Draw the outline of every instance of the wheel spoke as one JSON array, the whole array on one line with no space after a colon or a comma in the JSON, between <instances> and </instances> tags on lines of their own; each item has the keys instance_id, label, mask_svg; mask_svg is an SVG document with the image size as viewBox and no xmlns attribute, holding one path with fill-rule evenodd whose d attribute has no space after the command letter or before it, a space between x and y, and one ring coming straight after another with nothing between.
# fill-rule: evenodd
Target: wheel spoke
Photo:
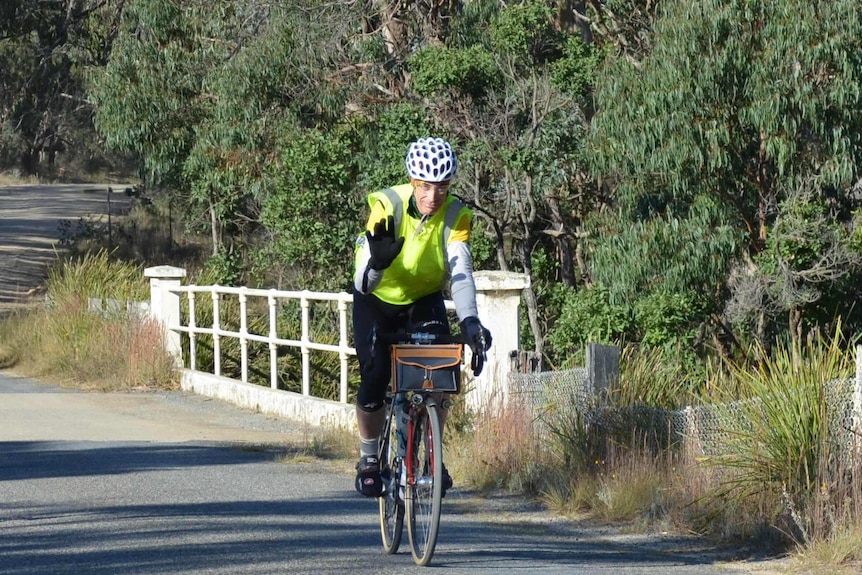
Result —
<instances>
[{"instance_id":1,"label":"wheel spoke","mask_svg":"<svg viewBox=\"0 0 862 575\"><path fill-rule=\"evenodd\" d=\"M385 492L379 499L379 505L381 532L384 550L389 554L395 554L399 548L403 529L404 509L404 503L398 498L398 475L401 465L397 453L397 441L394 418L390 415L385 426L379 453L379 459L381 463L385 486Z\"/></svg>"},{"instance_id":2,"label":"wheel spoke","mask_svg":"<svg viewBox=\"0 0 862 575\"><path fill-rule=\"evenodd\" d=\"M408 486L407 511L408 529L414 561L421 565L427 565L430 561L435 549L439 525L442 494L442 448L440 422L435 406L420 406L415 422L411 442L411 457L413 465L413 476Z\"/></svg>"}]
</instances>

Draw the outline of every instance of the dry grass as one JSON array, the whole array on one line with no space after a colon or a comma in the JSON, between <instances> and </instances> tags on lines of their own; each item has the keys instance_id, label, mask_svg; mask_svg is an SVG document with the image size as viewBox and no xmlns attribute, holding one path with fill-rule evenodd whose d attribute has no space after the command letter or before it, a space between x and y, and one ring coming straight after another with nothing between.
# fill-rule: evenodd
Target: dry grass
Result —
<instances>
[{"instance_id":1,"label":"dry grass","mask_svg":"<svg viewBox=\"0 0 862 575\"><path fill-rule=\"evenodd\" d=\"M311 463L325 461L333 462L337 467L352 471L358 452L358 440L354 431L340 427L326 427L322 429L315 429L313 433L308 432L299 447L284 457L283 461L298 463Z\"/></svg>"},{"instance_id":2,"label":"dry grass","mask_svg":"<svg viewBox=\"0 0 862 575\"><path fill-rule=\"evenodd\" d=\"M35 184L39 183L38 179L34 176L26 177L21 176L16 173L0 172L0 187L5 186L12 186L30 184Z\"/></svg>"},{"instance_id":3,"label":"dry grass","mask_svg":"<svg viewBox=\"0 0 862 575\"><path fill-rule=\"evenodd\" d=\"M856 574L862 572L862 523L858 522L855 526L839 529L829 538L807 549L801 549L797 557L797 566L806 573L820 573L833 575Z\"/></svg>"},{"instance_id":4,"label":"dry grass","mask_svg":"<svg viewBox=\"0 0 862 575\"><path fill-rule=\"evenodd\" d=\"M148 319L131 320L125 316L102 316L86 311L85 304L76 307L67 305L59 309L30 311L15 315L0 324L0 348L6 352L0 354L0 360L5 359L0 366L13 368L18 372L28 376L48 378L90 389L109 390L127 390L147 388L175 389L178 380L173 358L166 353L161 327Z\"/></svg>"},{"instance_id":5,"label":"dry grass","mask_svg":"<svg viewBox=\"0 0 862 575\"><path fill-rule=\"evenodd\" d=\"M634 531L667 530L698 534L776 554L793 553L794 572L843 574L862 572L862 464L849 465L846 449L824 448L825 420L800 414L833 417L824 403L829 401L814 382L825 382L848 371L846 352L832 340L798 355L811 359L802 370L778 350L772 364L760 363L761 371L731 372L737 378L730 387L750 392L746 395L770 398L782 390L782 401L770 411L746 414L749 418L762 417L751 426L750 442L741 444L739 459L728 460L734 465L720 465L724 460L708 457L686 445L666 445L634 435L632 440L602 435L583 421L574 408L547 409L537 422L521 405L498 405L472 420L470 426L454 436L447 447L447 462L456 461L456 479L481 489L504 489L539 496L551 513L627 525ZM775 453L776 457L767 461L753 457L742 447L763 446L756 454ZM817 425L806 429L802 423L815 421ZM738 441L725 445L732 452Z\"/></svg>"},{"instance_id":6,"label":"dry grass","mask_svg":"<svg viewBox=\"0 0 862 575\"><path fill-rule=\"evenodd\" d=\"M0 365L34 377L45 377L83 387L107 390L124 390L146 388L174 388L178 379L174 359L166 352L163 329L151 320L124 312L110 313L95 313L88 309L87 296L111 296L136 301L146 292L142 272L135 267L113 261L104 252L75 261L64 262L51 272L48 285L49 305L13 314L0 323Z\"/></svg>"},{"instance_id":7,"label":"dry grass","mask_svg":"<svg viewBox=\"0 0 862 575\"><path fill-rule=\"evenodd\" d=\"M540 439L535 433L531 414L527 409L517 406L503 407L502 403L491 401L483 413L476 415L471 429L465 430L448 442L446 454L447 467L455 479L483 490L499 489L535 493L540 490L548 474L550 462L540 444Z\"/></svg>"}]
</instances>

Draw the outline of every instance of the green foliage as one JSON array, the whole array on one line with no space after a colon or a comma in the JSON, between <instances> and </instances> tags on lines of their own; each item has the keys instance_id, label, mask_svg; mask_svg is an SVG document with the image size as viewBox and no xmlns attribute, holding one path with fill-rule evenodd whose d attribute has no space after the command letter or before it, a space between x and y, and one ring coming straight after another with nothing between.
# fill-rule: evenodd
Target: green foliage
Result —
<instances>
[{"instance_id":1,"label":"green foliage","mask_svg":"<svg viewBox=\"0 0 862 575\"><path fill-rule=\"evenodd\" d=\"M803 316L806 327L813 328L818 325L827 325L836 318L853 319L858 282L858 275L862 266L862 255L853 248L853 224L848 215L842 214L835 201L814 182L809 181L797 185L785 194L763 250L753 258L757 268L756 276L738 280L740 284L731 309L736 319L784 324L789 312ZM746 293L754 293L760 297L744 297Z\"/></svg>"},{"instance_id":2,"label":"green foliage","mask_svg":"<svg viewBox=\"0 0 862 575\"><path fill-rule=\"evenodd\" d=\"M47 178L55 176L60 167L77 167L81 164L97 165L101 162L110 163L109 154L99 149L91 122L92 107L85 94L85 71L92 67L103 65L112 37L111 24L122 7L122 1L109 0L84 7L55 2L8 0L0 10L0 84L4 87L0 92L0 168L20 169L26 174L39 174Z\"/></svg>"},{"instance_id":3,"label":"green foliage","mask_svg":"<svg viewBox=\"0 0 862 575\"><path fill-rule=\"evenodd\" d=\"M726 209L707 197L698 197L686 213L677 215L669 213L665 216L630 222L623 220L593 221L596 228L594 239L590 241L592 256L589 264L593 278L608 288L612 302L617 305L633 302L651 292L660 291L683 295L690 303L689 310L704 313L713 311L727 274L731 262L738 252L740 232L726 223Z\"/></svg>"},{"instance_id":4,"label":"green foliage","mask_svg":"<svg viewBox=\"0 0 862 575\"><path fill-rule=\"evenodd\" d=\"M109 146L121 151L139 153L143 159L148 179L154 182L178 183L182 165L193 143L195 126L204 117L204 103L201 99L203 76L219 56L213 46L204 46L203 22L195 20L194 8L202 8L201 3L195 2L183 8L178 2L164 2L157 0L136 0L125 9L119 34L112 50L110 60L105 68L94 70L90 79L90 94L96 110L94 122Z\"/></svg>"},{"instance_id":5,"label":"green foliage","mask_svg":"<svg viewBox=\"0 0 862 575\"><path fill-rule=\"evenodd\" d=\"M600 285L588 289L576 290L566 290L561 312L559 318L548 336L547 340L554 353L560 356L582 347L588 342L613 344L628 331L632 324L632 316L629 308L612 303L609 291Z\"/></svg>"},{"instance_id":6,"label":"green foliage","mask_svg":"<svg viewBox=\"0 0 862 575\"><path fill-rule=\"evenodd\" d=\"M544 2L535 0L519 4L515 4L501 11L493 23L490 34L493 47L496 51L509 55L524 65L543 64L559 58L564 36L555 28L550 7Z\"/></svg>"},{"instance_id":7,"label":"green foliage","mask_svg":"<svg viewBox=\"0 0 862 575\"><path fill-rule=\"evenodd\" d=\"M615 181L614 198L624 219L611 233L618 252L664 272L665 277L656 285L648 285L646 276L600 249L591 263L598 279L612 290L615 298L662 287L678 293L690 288L713 302L704 311L720 311L730 292L721 287L730 265L745 252L755 256L766 244L810 261L819 248L809 234L805 247L790 237L772 240L773 225L782 215L778 207L799 181L816 181L815 191L838 213L848 213L855 205L847 190L859 177L862 154L862 125L858 111L862 105L861 17L856 2L845 0L822 5L793 0L764 3L729 3L716 0L666 2L655 26L653 50L636 66L626 59L609 59L597 80L596 101L598 112L593 122L589 149L595 174ZM707 196L713 229L727 230L715 235L709 228L685 225L694 233L684 233L694 243L669 249L639 250L644 231L648 238L659 237L649 222L662 229L671 225ZM826 308L840 309L840 300L818 302Z\"/></svg>"},{"instance_id":8,"label":"green foliage","mask_svg":"<svg viewBox=\"0 0 862 575\"><path fill-rule=\"evenodd\" d=\"M354 192L353 184L357 168L354 160L351 131L343 130L324 131L304 130L284 139L277 161L270 166L273 187L264 198L261 220L275 236L270 253L276 261L288 267L292 276L288 280L293 289L310 289L320 291L345 289L352 274L353 241L361 224L362 198Z\"/></svg>"},{"instance_id":9,"label":"green foliage","mask_svg":"<svg viewBox=\"0 0 862 575\"><path fill-rule=\"evenodd\" d=\"M600 64L601 55L595 47L584 43L580 37L570 36L565 40L562 57L551 63L551 77L552 85L580 100L589 97L595 78L595 74Z\"/></svg>"},{"instance_id":10,"label":"green foliage","mask_svg":"<svg viewBox=\"0 0 862 575\"><path fill-rule=\"evenodd\" d=\"M357 137L362 140L357 152L358 188L366 193L408 181L404 160L409 144L419 138L431 135L440 135L434 127L433 122L428 110L422 106L407 101L403 101L387 106L381 106L374 109L375 117L373 122L357 122Z\"/></svg>"},{"instance_id":11,"label":"green foliage","mask_svg":"<svg viewBox=\"0 0 862 575\"><path fill-rule=\"evenodd\" d=\"M495 246L492 242L493 235L488 233L486 221L475 216L471 236L470 247L475 269L494 269L496 252Z\"/></svg>"},{"instance_id":12,"label":"green foliage","mask_svg":"<svg viewBox=\"0 0 862 575\"><path fill-rule=\"evenodd\" d=\"M481 98L487 91L499 87L499 75L492 54L480 45L474 45L463 49L432 46L426 47L411 56L409 60L414 88L420 96L432 97L442 90L453 91L461 95Z\"/></svg>"},{"instance_id":13,"label":"green foliage","mask_svg":"<svg viewBox=\"0 0 862 575\"><path fill-rule=\"evenodd\" d=\"M52 300L62 303L68 298L79 300L87 297L125 301L140 301L149 299L149 287L145 279L141 267L114 259L106 250L101 250L59 262L49 270L48 283L49 295Z\"/></svg>"},{"instance_id":14,"label":"green foliage","mask_svg":"<svg viewBox=\"0 0 862 575\"><path fill-rule=\"evenodd\" d=\"M491 45L488 39L493 22L504 6L496 0L472 0L464 4L458 18L453 19L450 36L448 38L448 45L455 47L467 47L479 43L491 49Z\"/></svg>"},{"instance_id":15,"label":"green foliage","mask_svg":"<svg viewBox=\"0 0 862 575\"><path fill-rule=\"evenodd\" d=\"M839 327L831 338L816 338L805 343L782 346L767 355L762 348L756 349L756 357L765 358L756 365L729 364L730 372L740 385L731 386L749 400L726 405L729 412L721 414L729 439L722 444L720 453L710 458L709 463L734 470L724 482L724 493L736 501L744 501L755 493L766 492L781 494L791 511L796 511L805 516L810 510L807 506L822 487L832 484L841 468L842 457L850 456L844 449L847 444L841 438L846 432L838 423L843 416L834 397L835 389L830 382L854 374L854 362ZM738 399L717 389L719 401Z\"/></svg>"},{"instance_id":16,"label":"green foliage","mask_svg":"<svg viewBox=\"0 0 862 575\"><path fill-rule=\"evenodd\" d=\"M613 406L626 408L644 406L651 408L674 410L696 403L702 391L704 378L697 375L702 375L703 369L697 370L692 368L692 362L682 353L667 347L654 347L630 344L623 347L620 362L621 371L619 380L612 388L609 395ZM654 423L644 429L650 429L655 427ZM662 433L667 430L657 430Z\"/></svg>"},{"instance_id":17,"label":"green foliage","mask_svg":"<svg viewBox=\"0 0 862 575\"><path fill-rule=\"evenodd\" d=\"M657 291L649 294L635 303L634 308L635 321L642 334L641 343L645 346L663 347L667 345L689 347L696 335L697 324L692 325L692 318L700 317L703 311L699 309L699 302L695 300L694 294L674 292Z\"/></svg>"},{"instance_id":18,"label":"green foliage","mask_svg":"<svg viewBox=\"0 0 862 575\"><path fill-rule=\"evenodd\" d=\"M212 283L225 286L237 286L242 285L242 277L243 263L238 252L230 251L223 248L205 262L203 271Z\"/></svg>"}]
</instances>

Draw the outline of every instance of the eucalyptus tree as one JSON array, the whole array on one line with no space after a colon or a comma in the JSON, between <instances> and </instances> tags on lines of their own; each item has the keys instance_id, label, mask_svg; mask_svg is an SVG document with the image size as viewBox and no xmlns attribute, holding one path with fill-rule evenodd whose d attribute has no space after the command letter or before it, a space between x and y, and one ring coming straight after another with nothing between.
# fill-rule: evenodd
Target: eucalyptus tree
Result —
<instances>
[{"instance_id":1,"label":"eucalyptus tree","mask_svg":"<svg viewBox=\"0 0 862 575\"><path fill-rule=\"evenodd\" d=\"M687 330L699 325L717 336L734 336L722 313L732 287L746 284L747 293L759 293L770 300L748 298L747 310L736 306L735 315L760 316L753 334L764 339L779 322L796 338L801 336L802 317L819 306L844 315L852 306L852 300L822 300L831 291L824 286L842 273L853 273L856 264L845 256L822 259L820 250L852 235L862 144L862 15L856 1L842 0L827 3L784 0L745 2L731 0L673 0L662 3L647 54L641 60L611 59L598 78L590 147L595 172L613 192L618 218L596 221L591 272L617 302L631 303L658 292L681 293L696 306L679 328ZM777 297L742 282L728 283L728 278L772 278L766 283L790 285L778 279L779 270L793 268L802 284L815 280L802 269L809 265L832 269L817 276L818 287L793 297ZM795 229L809 229L826 214L846 230L828 242L815 233L775 243L776 223L793 221ZM820 208L786 210L801 203L791 198L804 182L804 204ZM649 256L649 268L630 254ZM781 245L770 257L764 255L770 246Z\"/></svg>"},{"instance_id":2,"label":"eucalyptus tree","mask_svg":"<svg viewBox=\"0 0 862 575\"><path fill-rule=\"evenodd\" d=\"M5 0L0 6L0 167L19 167L29 174L52 168L59 153L70 158L101 156L92 125L92 108L85 95L84 73L89 67L104 65L115 34L114 22L123 5L123 0L69 0L50 2L31 0Z\"/></svg>"},{"instance_id":3,"label":"eucalyptus tree","mask_svg":"<svg viewBox=\"0 0 862 575\"><path fill-rule=\"evenodd\" d=\"M94 104L96 126L110 148L138 154L142 158L144 177L149 186L184 189L183 167L195 142L198 129L207 117L211 104L204 90L204 80L208 72L231 57L238 41L212 32L211 26L218 16L227 16L228 2L130 0L123 11L118 34L106 67L93 71L89 85L90 97ZM208 204L215 251L219 247L221 238L218 217L218 190L209 190ZM177 204L191 208L187 197Z\"/></svg>"},{"instance_id":4,"label":"eucalyptus tree","mask_svg":"<svg viewBox=\"0 0 862 575\"><path fill-rule=\"evenodd\" d=\"M345 106L342 94L349 86L332 63L338 54L341 35L327 26L346 26L350 19L332 13L340 4L325 9L310 1L282 5L260 0L179 1L130 0L124 13L119 36L106 69L93 75L90 93L97 106L97 126L111 146L141 154L150 185L165 187L186 210L187 225L193 228L207 226L211 232L215 266L241 267L255 237L262 232L260 217L262 206L277 194L289 199L288 190L278 190L271 177L286 134L327 122ZM237 269L223 270L234 277Z\"/></svg>"},{"instance_id":5,"label":"eucalyptus tree","mask_svg":"<svg viewBox=\"0 0 862 575\"><path fill-rule=\"evenodd\" d=\"M555 16L556 3L533 1L516 3L502 8L495 2L477 1L466 4L443 43L426 45L408 59L412 90L421 97L445 129L461 142L462 169L457 191L474 207L495 248L496 266L502 269L519 269L531 275L536 283L560 281L572 287L582 282L585 270L577 268L577 245L582 235L581 220L593 200L583 157L583 143L587 129L588 92L596 56L577 29L571 32L561 31ZM525 291L530 325L537 353L543 354L548 316L540 317L539 301L531 287ZM539 275L534 267L534 254L551 263L543 267L547 275Z\"/></svg>"}]
</instances>

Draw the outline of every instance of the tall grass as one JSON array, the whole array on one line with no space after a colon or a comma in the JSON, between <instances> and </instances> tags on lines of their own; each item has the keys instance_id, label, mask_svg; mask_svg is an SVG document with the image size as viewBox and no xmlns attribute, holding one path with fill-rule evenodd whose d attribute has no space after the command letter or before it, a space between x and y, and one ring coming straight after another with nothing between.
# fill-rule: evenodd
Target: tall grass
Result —
<instances>
[{"instance_id":1,"label":"tall grass","mask_svg":"<svg viewBox=\"0 0 862 575\"><path fill-rule=\"evenodd\" d=\"M483 491L488 491L500 489L513 492L538 493L544 486L551 473L554 462L545 448L541 437L536 431L530 410L524 405L514 403L506 404L496 399L489 402L482 412L471 417L472 426L458 426L455 421L447 421L447 430L460 429L459 433L448 442L446 454L447 466L454 477Z\"/></svg>"},{"instance_id":2,"label":"tall grass","mask_svg":"<svg viewBox=\"0 0 862 575\"><path fill-rule=\"evenodd\" d=\"M539 498L555 513L626 523L637 529L672 528L750 544L775 552L798 548L798 558L813 572L844 573L862 569L862 466L848 427L848 390L838 391L854 373L853 343L843 339L839 330L830 338L813 338L800 345L748 350L748 362L704 363L702 382L680 382L681 371L646 350L624 352L623 375L598 412L565 403L529 409L518 403L500 404L471 420L471 427L459 435L457 479L481 488L505 488ZM662 418L650 416L650 404L678 406L703 402L721 424L705 452L693 449L698 442L672 442L673 433L662 432Z\"/></svg>"},{"instance_id":3,"label":"tall grass","mask_svg":"<svg viewBox=\"0 0 862 575\"><path fill-rule=\"evenodd\" d=\"M173 387L177 381L173 358L167 353L162 329L151 320L127 314L124 310L110 313L95 313L89 309L88 301L90 297L118 299L123 302L144 300L148 289L141 269L111 259L105 251L61 262L49 273L47 307L14 314L0 324L0 346L4 367L13 367L25 374L102 389L128 389L146 387Z\"/></svg>"},{"instance_id":4,"label":"tall grass","mask_svg":"<svg viewBox=\"0 0 862 575\"><path fill-rule=\"evenodd\" d=\"M854 374L855 365L851 354L846 353L846 344L838 331L829 341L817 337L805 343L775 348L768 356L761 348L754 355L763 359L754 365L730 364L729 370L744 401L731 402L732 398L716 390L719 405L727 406L721 416L721 420L728 422L726 432L728 439L721 452L712 456L708 463L729 470L720 495L737 500L744 500L753 494L765 491L780 495L784 503L783 512L790 515L802 540L807 541L823 537L814 533L821 529L812 524L818 492L846 472L849 453L846 448L847 431L838 424L844 416L843 407L832 399L828 386L840 378L848 378Z\"/></svg>"}]
</instances>

